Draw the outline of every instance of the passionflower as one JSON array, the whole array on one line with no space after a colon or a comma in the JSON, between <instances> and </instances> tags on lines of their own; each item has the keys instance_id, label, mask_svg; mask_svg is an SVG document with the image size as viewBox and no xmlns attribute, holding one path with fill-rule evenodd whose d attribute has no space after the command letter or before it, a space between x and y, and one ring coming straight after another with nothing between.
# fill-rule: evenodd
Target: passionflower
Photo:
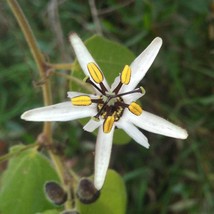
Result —
<instances>
[{"instance_id":1,"label":"passionflower","mask_svg":"<svg viewBox=\"0 0 214 214\"><path fill-rule=\"evenodd\" d=\"M130 65L125 65L123 70L110 87L107 82L101 70L77 34L73 33L69 38L79 63L86 76L85 81L93 86L95 94L87 94L76 92L68 92L69 101L49 106L38 108L27 111L21 115L21 118L28 121L68 121L87 117L91 117L87 124L82 128L87 131L92 132L99 127L96 143L95 154L95 162L94 185L98 190L102 188L108 167L111 153L113 138L113 134L116 127L122 129L132 138L138 143L144 147L149 148L148 140L144 135L137 127L153 133L164 135L170 137L181 139L186 139L188 135L187 131L162 118L155 115L144 110L136 101L145 94L144 87L136 87L144 76L153 62L162 44L162 38L156 37L150 44Z\"/></svg>"}]
</instances>

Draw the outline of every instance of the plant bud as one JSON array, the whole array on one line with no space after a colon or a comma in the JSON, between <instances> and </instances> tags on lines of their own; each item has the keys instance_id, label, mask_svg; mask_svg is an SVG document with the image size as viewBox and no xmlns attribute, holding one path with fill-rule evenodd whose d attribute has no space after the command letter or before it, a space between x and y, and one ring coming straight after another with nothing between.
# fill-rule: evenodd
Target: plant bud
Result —
<instances>
[{"instance_id":1,"label":"plant bud","mask_svg":"<svg viewBox=\"0 0 214 214\"><path fill-rule=\"evenodd\" d=\"M53 203L57 205L62 205L67 199L67 194L63 189L57 182L53 181L50 181L45 183L45 193L48 199Z\"/></svg>"},{"instance_id":2,"label":"plant bud","mask_svg":"<svg viewBox=\"0 0 214 214\"><path fill-rule=\"evenodd\" d=\"M77 196L80 201L85 204L89 204L94 202L98 199L100 195L100 191L98 191L95 187L93 183L90 179L86 178L82 178L79 183L77 190Z\"/></svg>"}]
</instances>

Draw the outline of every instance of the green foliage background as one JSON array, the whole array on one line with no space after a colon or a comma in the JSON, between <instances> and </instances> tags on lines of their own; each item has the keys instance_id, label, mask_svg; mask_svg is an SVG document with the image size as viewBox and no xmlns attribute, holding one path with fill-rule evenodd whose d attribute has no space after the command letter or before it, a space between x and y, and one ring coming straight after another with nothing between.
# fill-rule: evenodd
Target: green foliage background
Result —
<instances>
[{"instance_id":1,"label":"green foliage background","mask_svg":"<svg viewBox=\"0 0 214 214\"><path fill-rule=\"evenodd\" d=\"M149 151L133 142L123 146L114 146L111 161L111 167L117 170L124 178L128 193L128 213L212 213L214 209L213 173L214 123L214 90L213 86L214 74L214 35L210 32L214 27L214 12L211 8L214 3L210 0L179 0L175 1L165 0L155 1L141 0L129 1L110 0L96 2L102 34L109 39L117 41L131 49L137 55L149 44L154 37L159 36L163 39L163 46L155 62L141 83L147 92L141 101L144 109L166 118L186 128L189 133L189 138L185 142L145 132L151 145ZM0 2L0 9L0 149L0 153L4 153L9 146L22 142L32 142L41 130L41 124L21 121L20 116L25 110L42 105L41 93L36 68L21 32L6 2ZM19 1L31 25L38 40L40 47L49 58L50 62L72 62L74 56L67 37L70 32L77 32L82 39L86 39L99 31L92 18L90 6L88 1L61 1L56 5L53 0L47 1L38 0L34 1L21 0ZM93 172L93 159L91 155L96 137L82 132L80 125L74 122L55 124L55 139L62 145L67 145L66 154L74 163L74 168L84 174L89 174ZM66 100L66 92L69 86L61 79L53 77L54 103ZM1 166L1 171L5 168Z\"/></svg>"}]
</instances>

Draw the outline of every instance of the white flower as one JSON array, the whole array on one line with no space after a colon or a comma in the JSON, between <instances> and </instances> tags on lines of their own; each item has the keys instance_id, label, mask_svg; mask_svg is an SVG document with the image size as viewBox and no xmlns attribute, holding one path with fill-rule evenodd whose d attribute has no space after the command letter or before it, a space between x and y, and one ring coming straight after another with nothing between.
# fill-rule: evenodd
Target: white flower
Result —
<instances>
[{"instance_id":1,"label":"white flower","mask_svg":"<svg viewBox=\"0 0 214 214\"><path fill-rule=\"evenodd\" d=\"M89 121L83 128L87 131L91 132L98 128L99 128L96 144L95 155L95 167L94 184L97 189L101 189L103 185L109 163L112 145L114 131L115 127L122 129L139 144L147 148L149 148L148 140L137 127L155 133L175 138L186 139L188 135L185 130L171 123L164 119L143 110L135 101L146 93L142 87L136 88L136 87L146 73L153 62L162 44L162 39L158 37L154 39L148 47L132 62L130 66L126 65L119 77L117 77L111 87L108 84L101 70L79 37L74 32L70 37L70 41L73 47L80 65L82 69L87 77L86 81L93 86L96 92L95 95L76 92L68 92L68 96L71 100L71 101L45 107L37 108L26 112L22 114L21 118L30 121L68 121L88 117L92 117Z\"/></svg>"}]
</instances>

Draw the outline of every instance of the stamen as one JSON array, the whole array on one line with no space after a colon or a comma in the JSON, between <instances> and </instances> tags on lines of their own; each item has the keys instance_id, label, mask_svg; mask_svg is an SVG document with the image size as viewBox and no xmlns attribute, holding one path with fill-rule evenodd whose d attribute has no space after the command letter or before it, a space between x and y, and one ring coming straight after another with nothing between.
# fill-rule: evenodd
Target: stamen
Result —
<instances>
[{"instance_id":1,"label":"stamen","mask_svg":"<svg viewBox=\"0 0 214 214\"><path fill-rule=\"evenodd\" d=\"M131 68L127 65L126 64L121 74L120 79L121 83L127 85L129 84L131 77Z\"/></svg>"},{"instance_id":2,"label":"stamen","mask_svg":"<svg viewBox=\"0 0 214 214\"><path fill-rule=\"evenodd\" d=\"M103 80L104 79L103 76L102 72L100 70L95 63L91 62L92 63L88 63L87 67L90 74L95 83L100 84Z\"/></svg>"},{"instance_id":3,"label":"stamen","mask_svg":"<svg viewBox=\"0 0 214 214\"><path fill-rule=\"evenodd\" d=\"M120 76L120 81L116 88L115 88L113 92L115 92L117 94L121 88L123 84L128 85L130 81L131 77L131 68L127 65L126 64Z\"/></svg>"},{"instance_id":4,"label":"stamen","mask_svg":"<svg viewBox=\"0 0 214 214\"><path fill-rule=\"evenodd\" d=\"M108 90L107 89L103 83L102 81L104 80L104 77L102 72L95 63L91 62L92 63L88 63L87 66L89 72L91 76L91 77L95 83L99 84L101 88L101 90L99 89L99 90L102 94L106 94L104 93ZM98 88L96 87L94 86L96 85L91 83L97 90Z\"/></svg>"},{"instance_id":5,"label":"stamen","mask_svg":"<svg viewBox=\"0 0 214 214\"><path fill-rule=\"evenodd\" d=\"M117 102L116 101L115 106L120 106L124 109L129 107L129 105L123 102Z\"/></svg>"},{"instance_id":6,"label":"stamen","mask_svg":"<svg viewBox=\"0 0 214 214\"><path fill-rule=\"evenodd\" d=\"M108 91L104 84L101 82L100 85L101 89L103 92L103 94L106 94L107 90Z\"/></svg>"},{"instance_id":7,"label":"stamen","mask_svg":"<svg viewBox=\"0 0 214 214\"><path fill-rule=\"evenodd\" d=\"M99 98L100 99L91 99L91 102L94 103L99 103L97 104L102 103L103 103L103 100Z\"/></svg>"},{"instance_id":8,"label":"stamen","mask_svg":"<svg viewBox=\"0 0 214 214\"><path fill-rule=\"evenodd\" d=\"M111 130L113 126L114 122L114 116L108 116L106 120L104 121L103 125L103 129L104 133L109 133Z\"/></svg>"},{"instance_id":9,"label":"stamen","mask_svg":"<svg viewBox=\"0 0 214 214\"><path fill-rule=\"evenodd\" d=\"M128 107L128 108L130 111L131 112L137 116L141 115L143 111L141 107L141 106L134 102L132 102Z\"/></svg>"},{"instance_id":10,"label":"stamen","mask_svg":"<svg viewBox=\"0 0 214 214\"><path fill-rule=\"evenodd\" d=\"M92 101L90 97L89 96L81 95L82 96L78 96L71 98L71 103L76 106L86 106L91 105Z\"/></svg>"},{"instance_id":11,"label":"stamen","mask_svg":"<svg viewBox=\"0 0 214 214\"><path fill-rule=\"evenodd\" d=\"M85 82L90 84L95 88L102 94L105 94L105 92L103 91L96 85L95 84L93 81L92 82L88 76L86 79L84 79Z\"/></svg>"},{"instance_id":12,"label":"stamen","mask_svg":"<svg viewBox=\"0 0 214 214\"><path fill-rule=\"evenodd\" d=\"M142 87L136 89L135 90L123 93L114 95L113 97L112 95L112 98L119 97L126 95L128 95L134 93L142 93L144 96L145 92L145 89Z\"/></svg>"},{"instance_id":13,"label":"stamen","mask_svg":"<svg viewBox=\"0 0 214 214\"><path fill-rule=\"evenodd\" d=\"M121 88L123 84L121 83L123 82L119 82L119 83L113 91L116 95L117 94Z\"/></svg>"},{"instance_id":14,"label":"stamen","mask_svg":"<svg viewBox=\"0 0 214 214\"><path fill-rule=\"evenodd\" d=\"M102 113L103 109L105 109L108 104L108 103L111 99L111 97L109 97L105 103L104 103L102 107L99 111L94 117L96 118L100 118L99 117Z\"/></svg>"}]
</instances>

